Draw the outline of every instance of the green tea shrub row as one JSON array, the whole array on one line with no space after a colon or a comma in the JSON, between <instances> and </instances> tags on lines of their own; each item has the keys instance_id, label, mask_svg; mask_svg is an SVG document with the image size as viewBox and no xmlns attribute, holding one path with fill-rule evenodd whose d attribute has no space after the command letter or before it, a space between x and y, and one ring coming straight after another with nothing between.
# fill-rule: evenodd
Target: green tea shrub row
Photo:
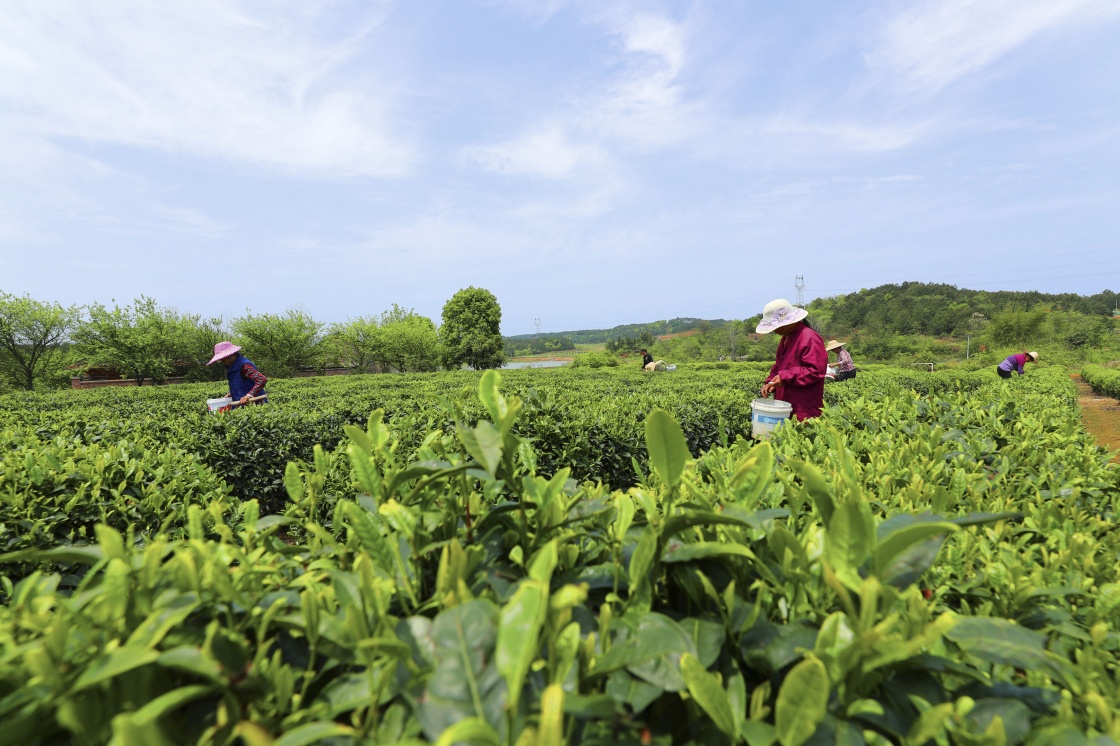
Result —
<instances>
[{"instance_id":1,"label":"green tea shrub row","mask_svg":"<svg viewBox=\"0 0 1120 746\"><path fill-rule=\"evenodd\" d=\"M1120 369L1107 368L1097 365L1087 365L1081 369L1080 374L1083 380L1088 383L1095 393L1120 399Z\"/></svg>"},{"instance_id":2,"label":"green tea shrub row","mask_svg":"<svg viewBox=\"0 0 1120 746\"><path fill-rule=\"evenodd\" d=\"M94 541L94 527L100 524L109 526L137 543L156 536L175 537L182 535L189 505L208 505L222 513L238 506L225 482L190 454L170 445L150 450L128 441L109 444L88 444L60 438L45 442L10 430L0 432L0 553L34 548L54 550L66 566L65 550ZM31 567L27 566L6 571L8 577L22 577Z\"/></svg>"},{"instance_id":3,"label":"green tea shrub row","mask_svg":"<svg viewBox=\"0 0 1120 746\"><path fill-rule=\"evenodd\" d=\"M240 499L258 499L267 513L279 509L285 500L279 476L288 460L308 459L315 444L334 449L342 439L344 425L362 425L372 409L383 409L411 447L430 430L453 427L444 404L456 401L466 422L473 423L482 413L472 393L480 374L464 373L332 377L286 380L270 384L271 404L216 416L207 413L202 401L214 392L213 384L11 395L0 398L0 427L16 427L41 439L76 438L85 443L129 441L141 444L171 443L195 455L226 481ZM576 479L594 479L622 489L635 483L634 462L645 462L641 417L656 407L668 411L682 423L691 452L696 456L722 440L750 433L750 401L756 397L766 371L759 366L737 362L731 371L694 370L652 374L637 369L513 371L506 375L509 390L524 400L524 412L516 427L519 435L533 440L545 472L568 466ZM997 380L991 373L960 374L890 371L826 386L826 401L832 403L854 396L883 396L888 389L912 389L922 394L976 387Z\"/></svg>"}]
</instances>

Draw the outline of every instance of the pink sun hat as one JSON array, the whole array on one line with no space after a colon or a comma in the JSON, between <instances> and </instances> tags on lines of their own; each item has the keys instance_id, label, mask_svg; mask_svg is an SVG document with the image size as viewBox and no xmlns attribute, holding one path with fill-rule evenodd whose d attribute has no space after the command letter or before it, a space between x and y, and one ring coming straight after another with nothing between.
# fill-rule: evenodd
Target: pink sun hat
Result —
<instances>
[{"instance_id":1,"label":"pink sun hat","mask_svg":"<svg viewBox=\"0 0 1120 746\"><path fill-rule=\"evenodd\" d=\"M239 352L242 348L228 341L221 341L214 346L214 355L207 365L210 365L232 354Z\"/></svg>"},{"instance_id":2,"label":"pink sun hat","mask_svg":"<svg viewBox=\"0 0 1120 746\"><path fill-rule=\"evenodd\" d=\"M772 332L777 328L803 320L808 314L807 310L793 306L787 299L776 299L767 304L764 308L762 318L756 328L756 332L763 334Z\"/></svg>"}]
</instances>

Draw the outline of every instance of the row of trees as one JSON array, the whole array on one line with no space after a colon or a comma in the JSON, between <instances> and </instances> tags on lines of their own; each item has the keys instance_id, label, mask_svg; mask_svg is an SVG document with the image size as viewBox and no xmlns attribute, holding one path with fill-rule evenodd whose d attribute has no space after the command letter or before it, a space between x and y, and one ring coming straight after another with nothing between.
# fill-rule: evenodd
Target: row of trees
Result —
<instances>
[{"instance_id":1,"label":"row of trees","mask_svg":"<svg viewBox=\"0 0 1120 746\"><path fill-rule=\"evenodd\" d=\"M529 339L508 337L504 339L504 350L507 358L537 355L575 350L576 346L572 339L566 336L554 336L546 337L542 336Z\"/></svg>"},{"instance_id":2,"label":"row of trees","mask_svg":"<svg viewBox=\"0 0 1120 746\"><path fill-rule=\"evenodd\" d=\"M342 367L368 372L413 372L466 367L477 369L499 367L504 361L500 330L501 310L496 298L486 289L470 287L456 293L444 306L440 328L431 319L396 304L379 315L364 316L333 324L317 321L305 309L293 308L281 313L247 314L229 321L180 312L143 295L129 305L66 306L0 292L0 382L6 386L27 389L65 385L70 377L83 369L102 368L119 372L123 377L160 382L175 374L199 381L225 377L219 366L206 366L216 342L228 338L241 345L268 377L285 377L297 371Z\"/></svg>"}]
</instances>

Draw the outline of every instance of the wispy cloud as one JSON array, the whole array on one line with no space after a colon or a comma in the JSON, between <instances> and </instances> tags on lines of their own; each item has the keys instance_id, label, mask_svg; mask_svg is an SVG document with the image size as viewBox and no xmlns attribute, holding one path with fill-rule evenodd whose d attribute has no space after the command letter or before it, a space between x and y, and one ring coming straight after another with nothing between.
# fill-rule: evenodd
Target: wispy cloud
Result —
<instances>
[{"instance_id":1,"label":"wispy cloud","mask_svg":"<svg viewBox=\"0 0 1120 746\"><path fill-rule=\"evenodd\" d=\"M0 23L0 104L8 110L5 130L93 142L155 148L175 153L232 159L313 174L393 176L408 172L415 158L409 134L395 125L394 114L399 92L386 73L350 65L366 37L377 32L384 2L360 6L322 2L269 4L270 14L251 13L247 3L197 0L151 4L135 2L66 6L30 1L7 4ZM346 33L331 32L320 23L319 9L357 13Z\"/></svg>"},{"instance_id":2,"label":"wispy cloud","mask_svg":"<svg viewBox=\"0 0 1120 746\"><path fill-rule=\"evenodd\" d=\"M204 296L186 266L218 266L231 251L262 251L271 259L243 285L245 303L259 311L297 299L343 319L390 289L395 301L434 308L466 283L486 284L515 318L586 316L584 326L681 312L755 313L755 303L740 304L743 280L771 298L770 256L813 278L852 264L898 270L964 264L980 256L1006 261L1001 249L1111 236L1117 149L1116 69L1101 64L1120 18L1118 0L866 0L851 5L668 0L183 0L69 3L9 0L0 20L0 283L48 298L91 300L90 293L151 294L164 301ZM39 247L46 241L60 272L43 279ZM176 249L147 263L153 244ZM640 298L616 288L642 286ZM218 292L205 301L225 307Z\"/></svg>"},{"instance_id":3,"label":"wispy cloud","mask_svg":"<svg viewBox=\"0 0 1120 746\"><path fill-rule=\"evenodd\" d=\"M587 27L603 40L601 65L605 74L566 88L546 109L526 110L522 130L505 140L465 146L465 162L492 173L508 176L532 177L557 182L558 188L545 193L526 195L510 212L510 217L539 221L583 219L599 216L642 194L628 164L634 154L683 145L698 133L703 118L688 101L681 75L688 61L688 23L655 12L651 5L624 2L568 3ZM532 18L538 9L519 2L505 3ZM551 3L547 15L560 11L562 3Z\"/></svg>"},{"instance_id":4,"label":"wispy cloud","mask_svg":"<svg viewBox=\"0 0 1120 746\"><path fill-rule=\"evenodd\" d=\"M606 158L602 149L594 143L575 142L560 125L551 125L539 130L526 133L514 140L490 146L475 146L467 148L467 157L489 171L511 175L532 176L555 179L565 177L587 167L602 164Z\"/></svg>"},{"instance_id":5,"label":"wispy cloud","mask_svg":"<svg viewBox=\"0 0 1120 746\"><path fill-rule=\"evenodd\" d=\"M1120 4L1109 0L926 0L907 4L901 12L887 20L877 45L867 56L871 66L886 68L908 88L935 91L984 68L1047 31L1075 23L1086 23L1120 14Z\"/></svg>"},{"instance_id":6,"label":"wispy cloud","mask_svg":"<svg viewBox=\"0 0 1120 746\"><path fill-rule=\"evenodd\" d=\"M223 234L231 230L234 226L216 220L196 209L163 204L154 204L150 210L158 217L161 226L173 230L192 234L204 237L215 237Z\"/></svg>"},{"instance_id":7,"label":"wispy cloud","mask_svg":"<svg viewBox=\"0 0 1120 746\"><path fill-rule=\"evenodd\" d=\"M574 0L483 0L487 5L504 7L512 9L536 23L544 23L563 8L572 4Z\"/></svg>"}]
</instances>

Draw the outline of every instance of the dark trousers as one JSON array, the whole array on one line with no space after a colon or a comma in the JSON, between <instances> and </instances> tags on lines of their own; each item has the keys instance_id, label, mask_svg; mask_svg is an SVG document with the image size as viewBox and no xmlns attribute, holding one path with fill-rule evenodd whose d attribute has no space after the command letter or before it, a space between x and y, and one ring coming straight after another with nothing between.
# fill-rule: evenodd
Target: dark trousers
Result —
<instances>
[{"instance_id":1,"label":"dark trousers","mask_svg":"<svg viewBox=\"0 0 1120 746\"><path fill-rule=\"evenodd\" d=\"M838 372L835 377L835 381L842 381L855 378L856 376L856 369L846 371Z\"/></svg>"},{"instance_id":2,"label":"dark trousers","mask_svg":"<svg viewBox=\"0 0 1120 746\"><path fill-rule=\"evenodd\" d=\"M1011 378L1013 372L997 367L997 374L1002 378Z\"/></svg>"}]
</instances>

